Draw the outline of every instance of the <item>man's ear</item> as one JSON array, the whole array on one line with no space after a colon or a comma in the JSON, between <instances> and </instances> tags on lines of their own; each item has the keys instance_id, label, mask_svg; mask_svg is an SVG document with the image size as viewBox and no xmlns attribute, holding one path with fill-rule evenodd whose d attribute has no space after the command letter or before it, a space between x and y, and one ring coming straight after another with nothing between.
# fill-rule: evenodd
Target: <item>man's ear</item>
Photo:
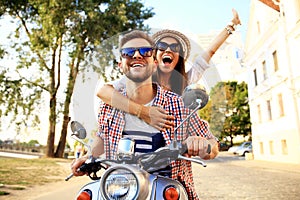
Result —
<instances>
[{"instance_id":1,"label":"man's ear","mask_svg":"<svg viewBox=\"0 0 300 200\"><path fill-rule=\"evenodd\" d=\"M123 72L122 62L120 60L118 63L118 66L121 72Z\"/></svg>"}]
</instances>

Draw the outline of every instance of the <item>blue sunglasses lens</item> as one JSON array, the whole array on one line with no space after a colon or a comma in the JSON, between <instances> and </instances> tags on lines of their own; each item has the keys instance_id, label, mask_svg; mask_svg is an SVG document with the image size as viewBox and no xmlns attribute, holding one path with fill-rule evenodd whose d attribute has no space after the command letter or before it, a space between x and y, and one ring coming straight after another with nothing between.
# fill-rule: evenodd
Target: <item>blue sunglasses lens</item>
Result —
<instances>
[{"instance_id":1,"label":"blue sunglasses lens","mask_svg":"<svg viewBox=\"0 0 300 200\"><path fill-rule=\"evenodd\" d=\"M158 49L162 51L165 51L168 47L172 50L171 51L175 52L179 52L180 50L180 45L177 43L168 44L164 42L158 42L156 46L157 48Z\"/></svg>"},{"instance_id":2,"label":"blue sunglasses lens","mask_svg":"<svg viewBox=\"0 0 300 200\"><path fill-rule=\"evenodd\" d=\"M153 48L149 47L141 47L139 48L125 48L121 49L120 53L123 58L129 57L133 57L136 51L139 51L139 54L144 57L150 57L152 56Z\"/></svg>"},{"instance_id":3,"label":"blue sunglasses lens","mask_svg":"<svg viewBox=\"0 0 300 200\"><path fill-rule=\"evenodd\" d=\"M131 48L125 48L121 50L121 56L124 57L132 57L134 55L135 51L135 49Z\"/></svg>"},{"instance_id":4,"label":"blue sunglasses lens","mask_svg":"<svg viewBox=\"0 0 300 200\"><path fill-rule=\"evenodd\" d=\"M140 55L145 56L143 57L148 57L152 56L152 54L153 48L145 47L143 48L139 48L139 51Z\"/></svg>"}]
</instances>

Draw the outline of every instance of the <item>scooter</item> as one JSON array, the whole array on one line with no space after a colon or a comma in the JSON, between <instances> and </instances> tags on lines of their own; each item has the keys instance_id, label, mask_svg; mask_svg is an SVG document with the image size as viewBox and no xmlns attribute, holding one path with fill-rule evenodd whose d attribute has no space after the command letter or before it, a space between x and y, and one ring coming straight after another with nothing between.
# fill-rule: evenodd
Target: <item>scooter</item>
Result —
<instances>
[{"instance_id":1,"label":"scooter","mask_svg":"<svg viewBox=\"0 0 300 200\"><path fill-rule=\"evenodd\" d=\"M204 167L208 166L203 161L197 158L190 158L183 156L187 151L187 146L175 140L169 145L158 149L154 152L140 155L135 155L134 149L135 141L128 138L122 138L119 142L117 154L117 159L113 160L101 158L89 158L78 170L86 173L93 181L83 186L80 190L76 198L78 200L128 200L184 200L189 198L182 184L176 180L156 174L160 169L164 169L171 164L172 161L181 160L185 160L200 164ZM203 88L198 85L189 85L184 91L183 100L185 105L192 109L191 113L174 129L175 133L178 128L198 110L205 106L208 100L208 96ZM86 146L90 151L90 146L82 141L86 136L86 132L83 126L77 121L71 121L72 137ZM70 174L65 180L68 181L74 174ZM211 146L208 147L208 154L211 150ZM102 171L102 175L98 173Z\"/></svg>"}]
</instances>

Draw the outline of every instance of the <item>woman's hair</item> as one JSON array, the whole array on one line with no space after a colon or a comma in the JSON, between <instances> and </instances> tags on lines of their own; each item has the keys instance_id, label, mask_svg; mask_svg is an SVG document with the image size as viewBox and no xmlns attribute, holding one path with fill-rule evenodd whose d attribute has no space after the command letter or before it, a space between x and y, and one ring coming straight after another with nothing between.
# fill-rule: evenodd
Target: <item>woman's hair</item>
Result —
<instances>
[{"instance_id":1,"label":"woman's hair","mask_svg":"<svg viewBox=\"0 0 300 200\"><path fill-rule=\"evenodd\" d=\"M187 74L185 71L185 59L181 56L185 53L181 44L181 43L178 42L176 38L174 38L180 45L179 59L172 73L170 78L171 90L181 96L184 89L187 85ZM160 70L159 66L156 73L154 73L152 78L154 82L158 82L159 84L160 77L159 79L159 74L162 73ZM160 40L156 42L158 43Z\"/></svg>"},{"instance_id":2,"label":"woman's hair","mask_svg":"<svg viewBox=\"0 0 300 200\"><path fill-rule=\"evenodd\" d=\"M185 71L185 62L183 57L179 56L179 59L174 69L170 78L170 82L172 91L180 95L182 95L182 93L184 89L187 85L187 74Z\"/></svg>"}]
</instances>

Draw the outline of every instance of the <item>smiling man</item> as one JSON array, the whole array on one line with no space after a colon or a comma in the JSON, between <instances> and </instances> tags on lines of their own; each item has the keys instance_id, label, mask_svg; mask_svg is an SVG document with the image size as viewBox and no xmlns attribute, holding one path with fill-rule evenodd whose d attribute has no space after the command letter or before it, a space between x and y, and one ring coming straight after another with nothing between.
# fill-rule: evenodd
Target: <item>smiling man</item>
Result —
<instances>
[{"instance_id":1,"label":"smiling man","mask_svg":"<svg viewBox=\"0 0 300 200\"><path fill-rule=\"evenodd\" d=\"M181 97L170 91L164 90L157 84L152 82L152 74L157 68L154 45L152 38L142 31L133 31L124 35L120 42L120 48L121 60L118 65L125 75L125 87L120 92L133 101L146 106L157 106L163 108L170 115L174 116L174 123L177 127L182 120L186 118L189 113L189 109L185 108ZM104 153L107 159L116 159L116 154L119 141L123 137L135 139L135 153L141 154L145 153L152 152L171 143L171 141L175 139L174 128L159 130L151 126L139 118L139 113L132 115L124 112L104 103L101 103L98 115L98 137L94 141L91 155L80 158L73 163L72 170L75 176L83 175L83 172L77 172L78 167L86 160L88 156L98 157ZM207 123L194 114L191 118L189 124L176 132L176 137L177 141L184 141L187 145L189 156L198 156L204 159L214 159L218 153L218 146L214 136L209 131ZM194 186L193 179L192 170L190 161L179 160L171 163L172 164L159 172L160 175L169 177L180 181L186 189L190 199L198 199ZM208 152L209 144L212 146L212 150Z\"/></svg>"}]
</instances>

